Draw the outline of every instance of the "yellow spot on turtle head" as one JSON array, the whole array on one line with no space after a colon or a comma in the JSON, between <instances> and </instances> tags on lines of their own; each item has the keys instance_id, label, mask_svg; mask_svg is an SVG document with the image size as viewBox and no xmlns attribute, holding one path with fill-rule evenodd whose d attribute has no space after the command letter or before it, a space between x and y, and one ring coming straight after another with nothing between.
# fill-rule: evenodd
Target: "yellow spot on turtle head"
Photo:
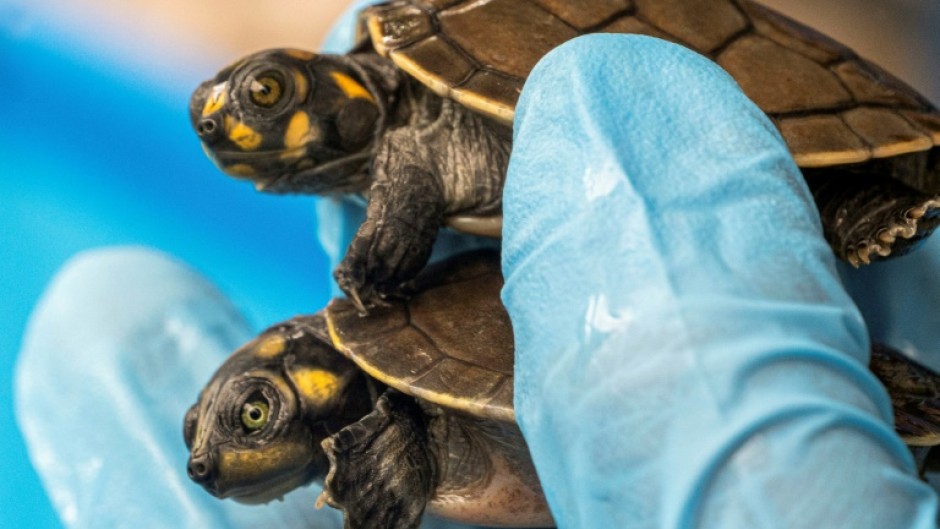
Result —
<instances>
[{"instance_id":1,"label":"yellow spot on turtle head","mask_svg":"<svg viewBox=\"0 0 940 529\"><path fill-rule=\"evenodd\" d=\"M305 112L299 109L291 118L284 136L284 146L288 149L294 149L305 146L308 143L316 139L318 135L318 131L311 127L309 115Z\"/></svg>"},{"instance_id":2,"label":"yellow spot on turtle head","mask_svg":"<svg viewBox=\"0 0 940 529\"><path fill-rule=\"evenodd\" d=\"M227 83L221 83L214 86L206 102L202 111L202 116L205 117L210 115L218 111L225 105L226 99L226 91Z\"/></svg>"},{"instance_id":3,"label":"yellow spot on turtle head","mask_svg":"<svg viewBox=\"0 0 940 529\"><path fill-rule=\"evenodd\" d=\"M220 456L220 468L243 467L251 468L263 463L266 455L264 451L230 451L226 450L221 452Z\"/></svg>"},{"instance_id":4,"label":"yellow spot on turtle head","mask_svg":"<svg viewBox=\"0 0 940 529\"><path fill-rule=\"evenodd\" d=\"M370 93L358 82L351 77L343 73L333 71L331 75L335 82L348 98L363 98L375 104L375 101L371 93Z\"/></svg>"},{"instance_id":5,"label":"yellow spot on turtle head","mask_svg":"<svg viewBox=\"0 0 940 529\"><path fill-rule=\"evenodd\" d=\"M298 391L307 402L316 405L324 405L334 397L340 388L340 379L334 374L325 370L313 368L299 368L291 371L291 376Z\"/></svg>"},{"instance_id":6,"label":"yellow spot on turtle head","mask_svg":"<svg viewBox=\"0 0 940 529\"><path fill-rule=\"evenodd\" d=\"M255 355L258 357L267 359L275 357L283 353L286 347L286 339L280 335L276 334L265 338L256 346Z\"/></svg>"},{"instance_id":7,"label":"yellow spot on turtle head","mask_svg":"<svg viewBox=\"0 0 940 529\"><path fill-rule=\"evenodd\" d=\"M297 49L286 49L282 51L290 57L300 60L311 60L316 57L315 53L309 51Z\"/></svg>"},{"instance_id":8,"label":"yellow spot on turtle head","mask_svg":"<svg viewBox=\"0 0 940 529\"><path fill-rule=\"evenodd\" d=\"M247 164L241 163L237 163L224 167L223 171L231 176L247 178L257 175L255 168Z\"/></svg>"},{"instance_id":9,"label":"yellow spot on turtle head","mask_svg":"<svg viewBox=\"0 0 940 529\"><path fill-rule=\"evenodd\" d=\"M309 87L308 81L305 75L301 72L293 68L294 83L296 91L296 101L302 101L306 98Z\"/></svg>"},{"instance_id":10,"label":"yellow spot on turtle head","mask_svg":"<svg viewBox=\"0 0 940 529\"><path fill-rule=\"evenodd\" d=\"M299 443L277 441L260 448L249 450L243 450L224 448L219 451L219 474L233 480L246 480L256 475L263 475L289 462L302 458L306 451Z\"/></svg>"},{"instance_id":11,"label":"yellow spot on turtle head","mask_svg":"<svg viewBox=\"0 0 940 529\"><path fill-rule=\"evenodd\" d=\"M242 149L248 151L257 149L262 143L262 135L244 123L239 121L235 121L230 116L226 115L225 120L225 128L228 133L229 139Z\"/></svg>"}]
</instances>

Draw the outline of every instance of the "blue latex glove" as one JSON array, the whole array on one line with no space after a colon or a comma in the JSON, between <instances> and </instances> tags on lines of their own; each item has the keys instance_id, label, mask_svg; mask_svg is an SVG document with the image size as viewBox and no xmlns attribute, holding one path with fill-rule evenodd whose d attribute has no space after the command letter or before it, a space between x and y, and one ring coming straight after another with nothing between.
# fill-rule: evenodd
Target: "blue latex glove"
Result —
<instances>
[{"instance_id":1,"label":"blue latex glove","mask_svg":"<svg viewBox=\"0 0 940 529\"><path fill-rule=\"evenodd\" d=\"M937 506L934 493L914 476L911 456L890 427L891 411L887 395L867 370L868 338L862 318L841 285L810 196L779 135L767 119L716 65L682 48L642 36L596 35L569 42L546 57L530 76L517 109L513 156L504 196L504 301L512 317L516 339L516 411L556 518L563 528L616 527L934 527Z\"/></svg>"},{"instance_id":2,"label":"blue latex glove","mask_svg":"<svg viewBox=\"0 0 940 529\"><path fill-rule=\"evenodd\" d=\"M249 327L223 295L203 278L168 256L140 248L114 248L85 252L69 261L56 276L31 316L17 366L16 389L16 413L36 468L64 527L71 529L112 529L130 527L160 527L186 529L253 529L258 527L339 529L342 525L338 512L313 510L317 490L302 490L286 498L285 502L253 507L215 499L189 480L185 471L188 454L182 440L182 418L210 376L234 349L252 337Z\"/></svg>"}]
</instances>

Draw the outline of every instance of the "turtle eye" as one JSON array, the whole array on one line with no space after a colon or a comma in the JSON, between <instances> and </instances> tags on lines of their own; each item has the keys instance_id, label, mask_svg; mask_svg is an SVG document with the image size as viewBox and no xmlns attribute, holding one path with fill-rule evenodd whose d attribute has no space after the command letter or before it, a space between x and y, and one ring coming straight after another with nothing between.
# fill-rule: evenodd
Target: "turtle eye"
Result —
<instances>
[{"instance_id":1,"label":"turtle eye","mask_svg":"<svg viewBox=\"0 0 940 529\"><path fill-rule=\"evenodd\" d=\"M269 419L270 408L268 402L260 397L253 397L243 404L241 412L241 422L244 428L249 432L254 432L264 427L267 423Z\"/></svg>"},{"instance_id":2,"label":"turtle eye","mask_svg":"<svg viewBox=\"0 0 940 529\"><path fill-rule=\"evenodd\" d=\"M263 74L250 80L249 91L252 102L261 107L269 108L277 104L282 98L284 91L283 83L271 73Z\"/></svg>"}]
</instances>

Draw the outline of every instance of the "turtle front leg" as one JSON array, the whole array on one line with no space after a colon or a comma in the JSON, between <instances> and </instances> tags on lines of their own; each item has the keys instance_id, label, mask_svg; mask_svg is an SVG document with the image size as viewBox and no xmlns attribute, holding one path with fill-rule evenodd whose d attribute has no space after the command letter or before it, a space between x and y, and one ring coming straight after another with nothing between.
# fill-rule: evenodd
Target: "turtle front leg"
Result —
<instances>
[{"instance_id":1,"label":"turtle front leg","mask_svg":"<svg viewBox=\"0 0 940 529\"><path fill-rule=\"evenodd\" d=\"M394 171L376 171L376 180L371 188L366 221L362 224L347 250L343 260L334 272L334 277L340 287L361 312L366 312L376 296L383 297L397 292L403 283L413 278L427 263L438 231L442 223L445 205L440 183L432 174L415 165L406 165Z\"/></svg>"},{"instance_id":2,"label":"turtle front leg","mask_svg":"<svg viewBox=\"0 0 940 529\"><path fill-rule=\"evenodd\" d=\"M825 237L837 255L857 267L879 258L904 254L915 246L917 242L930 235L940 222L940 196L925 194L887 176L867 175L847 171L822 173L806 177L821 215Z\"/></svg>"},{"instance_id":3,"label":"turtle front leg","mask_svg":"<svg viewBox=\"0 0 940 529\"><path fill-rule=\"evenodd\" d=\"M416 529L434 488L435 469L428 445L428 435L421 410L413 399L393 390L388 390L378 400L372 413L323 441L322 445L330 463L330 469L325 480L323 492L317 502L318 508L325 503L344 511L344 528L349 529Z\"/></svg>"}]
</instances>

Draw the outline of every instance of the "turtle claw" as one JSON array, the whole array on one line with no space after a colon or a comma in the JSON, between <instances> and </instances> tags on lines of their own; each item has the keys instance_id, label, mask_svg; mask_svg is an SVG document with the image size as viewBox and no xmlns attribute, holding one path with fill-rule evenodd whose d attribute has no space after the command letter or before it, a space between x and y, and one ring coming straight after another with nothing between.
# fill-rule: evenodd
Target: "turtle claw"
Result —
<instances>
[{"instance_id":1,"label":"turtle claw","mask_svg":"<svg viewBox=\"0 0 940 529\"><path fill-rule=\"evenodd\" d=\"M391 306L396 301L408 301L411 297L410 292L413 292L414 288L410 288L411 282L400 285L399 287L389 291L380 293L377 302L379 305L384 307Z\"/></svg>"},{"instance_id":2,"label":"turtle claw","mask_svg":"<svg viewBox=\"0 0 940 529\"><path fill-rule=\"evenodd\" d=\"M366 284L365 279L366 275L363 268L350 260L350 255L348 254L334 272L334 277L339 287L346 295L349 300L356 308L360 315L367 316L373 292L372 287Z\"/></svg>"},{"instance_id":3,"label":"turtle claw","mask_svg":"<svg viewBox=\"0 0 940 529\"><path fill-rule=\"evenodd\" d=\"M357 310L358 314L363 317L368 316L371 309L380 308L387 308L393 306L392 301L399 300L407 300L408 296L401 292L383 292L373 293L367 296L360 296L359 292L352 288L347 294L349 300ZM364 297L366 301L362 301Z\"/></svg>"},{"instance_id":4,"label":"turtle claw","mask_svg":"<svg viewBox=\"0 0 940 529\"><path fill-rule=\"evenodd\" d=\"M338 285L356 309L360 316L368 316L370 309L388 307L392 305L391 300L407 299L409 297L401 292L401 288L397 286L385 288L381 285L370 285L361 280L355 280L364 276L364 274L349 273L342 266L333 274Z\"/></svg>"},{"instance_id":5,"label":"turtle claw","mask_svg":"<svg viewBox=\"0 0 940 529\"><path fill-rule=\"evenodd\" d=\"M356 308L360 316L368 316L368 309L363 303L357 291L352 289L348 294L350 300Z\"/></svg>"}]
</instances>

